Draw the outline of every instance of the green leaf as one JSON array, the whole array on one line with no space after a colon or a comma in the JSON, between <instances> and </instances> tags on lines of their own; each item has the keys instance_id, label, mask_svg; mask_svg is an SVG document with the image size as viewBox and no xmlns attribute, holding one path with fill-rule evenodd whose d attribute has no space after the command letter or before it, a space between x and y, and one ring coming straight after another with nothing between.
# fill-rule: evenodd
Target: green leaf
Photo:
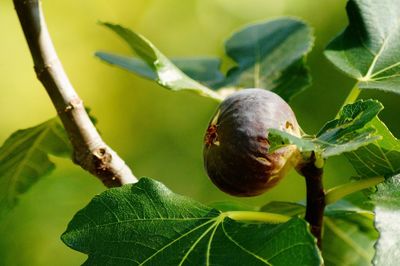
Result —
<instances>
[{"instance_id":1,"label":"green leaf","mask_svg":"<svg viewBox=\"0 0 400 266\"><path fill-rule=\"evenodd\" d=\"M49 154L59 156L71 156L71 151L70 144L63 128L56 117L34 127L17 131L10 136L0 148L0 217L13 207L17 202L19 196L25 192L36 182L43 176L47 174L54 169L54 165L49 159Z\"/></svg>"},{"instance_id":2,"label":"green leaf","mask_svg":"<svg viewBox=\"0 0 400 266\"><path fill-rule=\"evenodd\" d=\"M220 201L216 202L213 202L207 205L210 207L218 210L222 212L235 211L258 211L258 207L251 206L240 202L232 201Z\"/></svg>"},{"instance_id":3,"label":"green leaf","mask_svg":"<svg viewBox=\"0 0 400 266\"><path fill-rule=\"evenodd\" d=\"M300 20L291 18L281 18L250 25L243 28L236 32L226 41L225 48L227 55L233 59L237 64L237 66L229 70L224 86L231 86L243 88L262 88L273 91L278 94L287 101L293 96L306 88L312 82L305 63L305 56L311 50L313 43L312 31L306 23Z\"/></svg>"},{"instance_id":4,"label":"green leaf","mask_svg":"<svg viewBox=\"0 0 400 266\"><path fill-rule=\"evenodd\" d=\"M261 207L261 211L280 214L294 217L295 216L300 216L304 215L305 209L305 205L303 204L290 202L276 201L272 201Z\"/></svg>"},{"instance_id":5,"label":"green leaf","mask_svg":"<svg viewBox=\"0 0 400 266\"><path fill-rule=\"evenodd\" d=\"M377 192L370 197L375 205L375 225L379 233L379 238L376 247L376 254L374 258L374 265L398 265L400 258L400 244L399 225L398 225L400 218L400 176L397 175L387 179L384 183L379 184L377 187Z\"/></svg>"},{"instance_id":6,"label":"green leaf","mask_svg":"<svg viewBox=\"0 0 400 266\"><path fill-rule=\"evenodd\" d=\"M305 152L314 151L321 154L323 158L326 158L348 152L355 151L382 138L380 135L376 134L376 130L369 122L374 119L383 108L382 104L374 100L360 100L352 104L344 106L339 113L339 118L328 122L320 131L316 137L304 136L300 138L279 130L274 129L270 129L268 138L271 146L270 149L273 151L287 145L296 145L301 152Z\"/></svg>"},{"instance_id":7,"label":"green leaf","mask_svg":"<svg viewBox=\"0 0 400 266\"><path fill-rule=\"evenodd\" d=\"M366 146L364 146L357 150L345 154L347 158L361 178L378 177L376 176L390 177L400 172L400 141L394 137L384 123L377 118L375 118L367 125L375 128L378 135L382 136L382 139Z\"/></svg>"},{"instance_id":8,"label":"green leaf","mask_svg":"<svg viewBox=\"0 0 400 266\"><path fill-rule=\"evenodd\" d=\"M173 91L187 90L198 94L202 96L209 97L219 101L223 98L215 92L203 85L190 78L184 73L172 62L164 55L149 41L141 35L119 25L107 23L103 23L103 25L110 29L123 39L138 56L145 62L152 72L156 73L156 81L162 86ZM128 64L128 62L124 61L120 58L113 63L122 65L126 68L134 69L136 71L140 71L141 76L154 77L147 68L147 70L142 68L139 70L140 64Z\"/></svg>"},{"instance_id":9,"label":"green leaf","mask_svg":"<svg viewBox=\"0 0 400 266\"><path fill-rule=\"evenodd\" d=\"M361 214L353 213L339 218L325 217L324 221L323 252L324 261L326 266L336 266L355 265L359 266L364 265L370 265L374 254L374 245L376 241L377 235L373 225L373 219L372 219Z\"/></svg>"},{"instance_id":10,"label":"green leaf","mask_svg":"<svg viewBox=\"0 0 400 266\"><path fill-rule=\"evenodd\" d=\"M203 84L212 88L213 88L224 79L224 75L220 71L221 62L219 58L205 57L199 57L197 58L174 58L170 60L183 72L191 78L198 81ZM129 56L125 56L104 52L96 52L95 55L104 61L122 68L148 79L156 81L158 77L156 72L143 61L139 59Z\"/></svg>"},{"instance_id":11,"label":"green leaf","mask_svg":"<svg viewBox=\"0 0 400 266\"><path fill-rule=\"evenodd\" d=\"M363 265L371 265L371 261L374 253L374 244L377 238L377 233L373 225L373 212L363 209L354 205L347 200L340 200L334 204L328 205L325 210L322 247L324 262L326 266ZM282 202L270 202L261 208L262 211L277 213L290 216L303 216L305 212L305 205L300 203Z\"/></svg>"},{"instance_id":12,"label":"green leaf","mask_svg":"<svg viewBox=\"0 0 400 266\"><path fill-rule=\"evenodd\" d=\"M268 140L270 144L269 151L273 152L285 146L290 145L296 145L301 152L315 151L319 151L320 147L315 143L315 138L307 138L303 137L301 138L293 135L284 131L279 130L271 128L269 129L268 130Z\"/></svg>"},{"instance_id":13,"label":"green leaf","mask_svg":"<svg viewBox=\"0 0 400 266\"><path fill-rule=\"evenodd\" d=\"M374 247L377 237L377 233L374 227L374 216L371 211L359 207L353 204L347 198L327 206L325 211L323 243L323 254L325 265L329 266L332 265L339 266L350 265L365 266L370 265L374 254Z\"/></svg>"},{"instance_id":14,"label":"green leaf","mask_svg":"<svg viewBox=\"0 0 400 266\"><path fill-rule=\"evenodd\" d=\"M400 16L400 5L398 0L350 0L347 5L347 12L349 20L349 26L335 39L328 45L325 54L330 61L341 70L358 81L360 89L377 89L399 93L400 77L400 44L398 40L400 37L400 25L397 20Z\"/></svg>"},{"instance_id":15,"label":"green leaf","mask_svg":"<svg viewBox=\"0 0 400 266\"><path fill-rule=\"evenodd\" d=\"M242 213L238 212L223 213L208 207L188 198L173 193L159 182L143 177L137 184L124 186L120 188L111 189L94 198L89 205L77 213L62 236L62 240L72 248L90 256L84 265L288 265L294 261L299 265L320 265L322 262L314 240L303 220L296 218L285 223L273 224L259 222L247 223L239 222L231 219L229 213Z\"/></svg>"}]
</instances>

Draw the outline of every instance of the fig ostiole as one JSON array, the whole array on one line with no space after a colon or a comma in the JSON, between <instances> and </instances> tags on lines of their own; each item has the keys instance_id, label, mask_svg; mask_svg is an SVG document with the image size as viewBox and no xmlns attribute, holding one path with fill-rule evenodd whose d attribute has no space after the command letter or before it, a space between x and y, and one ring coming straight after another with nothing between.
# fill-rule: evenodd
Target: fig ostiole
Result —
<instances>
[{"instance_id":1,"label":"fig ostiole","mask_svg":"<svg viewBox=\"0 0 400 266\"><path fill-rule=\"evenodd\" d=\"M266 90L254 88L241 90L230 95L220 104L207 129L204 140L204 164L208 175L214 184L223 191L234 196L256 196L275 186L286 174L289 169L297 164L300 154L296 146L291 145L269 152L268 129L272 128L284 131L299 137L302 135L294 113L290 107L281 97L274 93Z\"/></svg>"}]
</instances>

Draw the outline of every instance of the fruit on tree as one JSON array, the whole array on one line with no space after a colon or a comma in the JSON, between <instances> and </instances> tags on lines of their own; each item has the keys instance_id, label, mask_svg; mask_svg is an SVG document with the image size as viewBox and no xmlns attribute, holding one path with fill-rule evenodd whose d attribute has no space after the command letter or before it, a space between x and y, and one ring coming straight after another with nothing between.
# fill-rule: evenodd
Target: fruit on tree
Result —
<instances>
[{"instance_id":1,"label":"fruit on tree","mask_svg":"<svg viewBox=\"0 0 400 266\"><path fill-rule=\"evenodd\" d=\"M204 164L208 175L215 185L224 192L237 196L253 196L261 194L278 183L286 173L289 168L295 163L298 152L296 147L291 145L278 149L273 152L269 152L270 144L268 138L268 129L272 128L285 131L296 136L300 136L300 129L294 113L288 104L275 93L265 90L256 88L240 90L227 97L219 106L207 129L204 141Z\"/></svg>"}]
</instances>

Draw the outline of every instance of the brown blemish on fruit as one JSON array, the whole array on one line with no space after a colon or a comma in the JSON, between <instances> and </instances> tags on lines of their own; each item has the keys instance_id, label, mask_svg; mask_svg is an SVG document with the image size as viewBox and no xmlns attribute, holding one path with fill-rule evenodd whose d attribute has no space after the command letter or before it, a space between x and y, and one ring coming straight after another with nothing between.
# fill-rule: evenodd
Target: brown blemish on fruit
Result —
<instances>
[{"instance_id":1,"label":"brown blemish on fruit","mask_svg":"<svg viewBox=\"0 0 400 266\"><path fill-rule=\"evenodd\" d=\"M269 168L272 164L267 158L263 157L256 157L256 160L263 164L264 165L268 166Z\"/></svg>"},{"instance_id":2,"label":"brown blemish on fruit","mask_svg":"<svg viewBox=\"0 0 400 266\"><path fill-rule=\"evenodd\" d=\"M220 146L220 143L218 139L217 129L217 125L213 124L211 124L208 128L206 132L205 138L204 141L206 146L208 147L212 145Z\"/></svg>"}]
</instances>

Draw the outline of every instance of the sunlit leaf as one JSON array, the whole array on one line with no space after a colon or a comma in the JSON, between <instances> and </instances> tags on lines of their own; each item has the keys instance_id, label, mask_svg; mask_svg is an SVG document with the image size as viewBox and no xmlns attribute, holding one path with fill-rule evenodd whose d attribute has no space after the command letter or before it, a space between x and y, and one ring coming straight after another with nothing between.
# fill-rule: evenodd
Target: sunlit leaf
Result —
<instances>
[{"instance_id":1,"label":"sunlit leaf","mask_svg":"<svg viewBox=\"0 0 400 266\"><path fill-rule=\"evenodd\" d=\"M121 58L117 58L113 63L121 65L125 68L135 69L140 74L143 76L154 78L154 74L156 75L155 79L161 86L174 91L186 90L191 91L203 96L213 98L220 101L222 97L207 87L192 79L184 73L171 61L164 55L149 41L141 35L119 25L108 23L104 23L103 25L110 29L123 39L130 47L147 65L153 73L150 73L149 69L141 68L140 63L135 63L123 61Z\"/></svg>"},{"instance_id":2,"label":"sunlit leaf","mask_svg":"<svg viewBox=\"0 0 400 266\"><path fill-rule=\"evenodd\" d=\"M369 124L384 107L379 102L374 100L360 100L353 104L344 106L340 112L338 118L327 123L315 137L305 136L301 138L282 131L271 129L269 131L269 139L272 151L287 145L296 145L301 152L314 151L321 154L325 158L338 155L347 152L355 151L382 138L373 126Z\"/></svg>"},{"instance_id":3,"label":"sunlit leaf","mask_svg":"<svg viewBox=\"0 0 400 266\"><path fill-rule=\"evenodd\" d=\"M197 57L195 58L172 58L171 61L183 72L191 78L209 87L213 88L224 79L224 75L220 71L221 62L219 58L205 57ZM157 81L158 77L156 72L143 61L137 58L104 52L96 52L96 56L104 61L122 68L137 74L145 78L152 80Z\"/></svg>"},{"instance_id":4,"label":"sunlit leaf","mask_svg":"<svg viewBox=\"0 0 400 266\"><path fill-rule=\"evenodd\" d=\"M357 80L361 89L378 89L400 93L400 45L399 41L400 35L400 26L399 22L400 12L400 2L397 0L350 0L347 5L347 12L349 20L349 26L335 39L330 43L325 52L326 55L330 61L347 74Z\"/></svg>"},{"instance_id":5,"label":"sunlit leaf","mask_svg":"<svg viewBox=\"0 0 400 266\"><path fill-rule=\"evenodd\" d=\"M70 223L62 238L65 243L72 248L89 255L85 265L283 265L289 265L294 261L299 265L320 265L322 261L314 240L303 220L295 218L285 223L271 224L259 222L248 223L238 222L229 218L227 214L208 207L188 198L173 193L159 182L143 177L136 185L127 185L120 188L111 189L94 198L87 207L78 212Z\"/></svg>"},{"instance_id":6,"label":"sunlit leaf","mask_svg":"<svg viewBox=\"0 0 400 266\"><path fill-rule=\"evenodd\" d=\"M155 46L142 36L122 26L107 23L103 24L112 30L125 40L141 60L133 58L102 52L95 53L98 57L107 62L125 69L152 80L171 90L189 90L205 96L221 100L227 95L225 90L215 92L208 88L221 89L233 89L232 91L242 88L262 88L273 91L288 101L293 96L310 85L311 79L305 63L306 54L310 51L313 44L312 31L305 22L292 18L282 18L248 25L236 32L226 41L225 48L227 55L238 64L229 70L226 77L220 71L221 60L214 58L185 58L168 60Z\"/></svg>"},{"instance_id":7,"label":"sunlit leaf","mask_svg":"<svg viewBox=\"0 0 400 266\"><path fill-rule=\"evenodd\" d=\"M388 179L383 183L377 186L378 189L376 193L371 196L372 200L375 205L375 225L379 233L379 238L376 247L376 254L374 258L374 264L379 266L390 265L398 265L400 258L400 237L399 233L400 225L399 227L400 213L400 176L398 175Z\"/></svg>"},{"instance_id":8,"label":"sunlit leaf","mask_svg":"<svg viewBox=\"0 0 400 266\"><path fill-rule=\"evenodd\" d=\"M16 203L19 195L25 192L42 177L54 169L54 164L49 160L49 155L63 156L67 156L71 155L71 150L69 142L64 130L58 119L54 118L39 125L31 128L17 131L10 136L0 148L0 216L13 207Z\"/></svg>"}]
</instances>

